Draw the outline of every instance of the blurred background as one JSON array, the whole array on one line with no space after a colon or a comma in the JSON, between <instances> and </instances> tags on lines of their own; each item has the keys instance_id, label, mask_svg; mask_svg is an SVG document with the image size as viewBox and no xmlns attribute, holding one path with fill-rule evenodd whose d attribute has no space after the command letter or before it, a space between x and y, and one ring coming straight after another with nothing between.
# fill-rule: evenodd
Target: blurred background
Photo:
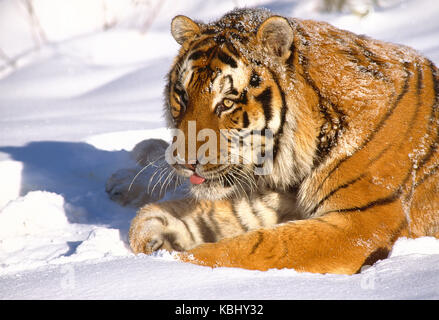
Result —
<instances>
[{"instance_id":1,"label":"blurred background","mask_svg":"<svg viewBox=\"0 0 439 320\"><path fill-rule=\"evenodd\" d=\"M436 59L435 49L439 46L437 17L439 12L439 1L429 0L266 0L192 0L188 1L168 0L0 0L0 77L26 63L29 57L45 46L54 49L57 45L69 42L68 50L73 54L94 63L131 63L154 57L174 54L177 47L169 35L169 24L172 17L178 14L185 14L200 20L210 21L236 7L266 7L282 15L331 21L338 26L361 33L366 32L373 36L396 42L404 42L415 47ZM79 39L83 42L88 37L87 45L77 45ZM97 33L107 33L97 38L92 36Z\"/></svg>"}]
</instances>

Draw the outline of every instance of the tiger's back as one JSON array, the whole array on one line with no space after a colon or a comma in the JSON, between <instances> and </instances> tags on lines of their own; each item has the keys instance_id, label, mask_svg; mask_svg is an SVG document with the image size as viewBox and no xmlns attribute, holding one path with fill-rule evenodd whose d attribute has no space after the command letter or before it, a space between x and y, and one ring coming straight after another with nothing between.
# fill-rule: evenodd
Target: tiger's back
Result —
<instances>
[{"instance_id":1,"label":"tiger's back","mask_svg":"<svg viewBox=\"0 0 439 320\"><path fill-rule=\"evenodd\" d=\"M297 52L296 65L296 74L303 78L303 82L312 89L306 99L316 101L314 108L318 109L325 121L320 134L317 162L310 177L303 182L300 197L305 208L314 216L320 216L332 212L368 211L377 206L388 206L390 211L401 211L405 214L401 222L401 230L407 222L407 234L412 236L433 235L438 232L439 202L436 191L438 184L436 172L439 165L437 147L438 141L439 74L434 64L411 48L382 42L337 29L324 23L302 20L299 35L303 50Z\"/></svg>"}]
</instances>

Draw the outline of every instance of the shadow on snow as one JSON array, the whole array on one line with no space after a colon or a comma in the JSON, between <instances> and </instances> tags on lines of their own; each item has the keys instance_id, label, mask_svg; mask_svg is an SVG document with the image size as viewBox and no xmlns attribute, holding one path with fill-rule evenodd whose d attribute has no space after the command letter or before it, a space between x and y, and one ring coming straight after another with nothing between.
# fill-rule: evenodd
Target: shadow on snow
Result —
<instances>
[{"instance_id":1,"label":"shadow on snow","mask_svg":"<svg viewBox=\"0 0 439 320\"><path fill-rule=\"evenodd\" d=\"M33 142L21 147L0 147L0 152L4 152L10 155L12 159L23 163L20 195L24 196L30 191L40 190L52 192L62 195L66 202L65 206L67 217L71 223L85 223L102 225L119 229L122 236L126 236L130 221L135 216L135 209L122 207L109 199L105 191L105 183L112 173L119 169L133 164L128 151L108 151L100 150L86 143L47 141ZM79 208L75 214L70 205Z\"/></svg>"}]
</instances>

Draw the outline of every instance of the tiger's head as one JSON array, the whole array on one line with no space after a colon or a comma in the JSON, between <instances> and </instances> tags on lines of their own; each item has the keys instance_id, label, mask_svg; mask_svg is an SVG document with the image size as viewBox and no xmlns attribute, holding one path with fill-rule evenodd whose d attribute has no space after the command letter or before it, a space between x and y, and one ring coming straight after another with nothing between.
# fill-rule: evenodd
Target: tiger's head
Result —
<instances>
[{"instance_id":1,"label":"tiger's head","mask_svg":"<svg viewBox=\"0 0 439 320\"><path fill-rule=\"evenodd\" d=\"M168 82L165 90L166 100L166 116L169 126L182 134L174 138L172 153L177 160L173 165L179 175L190 179L192 192L195 196L212 200L250 192L262 184L290 184L296 174L294 165L288 165L292 160L286 152L281 152L289 146L282 146L282 140L291 140L287 131L291 131L295 120L287 109L287 99L284 87L289 80L285 78L287 61L291 54L290 50L293 43L293 31L289 21L283 17L273 15L267 10L246 9L232 11L215 23L207 24L196 22L185 16L177 16L172 20L171 33L181 47L168 76ZM206 150L207 139L210 147Z\"/></svg>"}]
</instances>

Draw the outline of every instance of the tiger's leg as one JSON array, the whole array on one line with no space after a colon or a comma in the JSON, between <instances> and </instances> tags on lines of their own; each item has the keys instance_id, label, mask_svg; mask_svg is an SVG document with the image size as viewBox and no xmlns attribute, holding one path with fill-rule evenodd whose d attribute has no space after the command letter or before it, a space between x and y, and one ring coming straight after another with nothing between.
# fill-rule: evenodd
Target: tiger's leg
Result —
<instances>
[{"instance_id":1,"label":"tiger's leg","mask_svg":"<svg viewBox=\"0 0 439 320\"><path fill-rule=\"evenodd\" d=\"M214 267L221 266L263 270L274 268L290 268L304 272L352 274L359 271L362 266L372 264L377 260L386 258L393 243L399 236L407 235L407 224L400 205L396 204L380 209L376 208L362 212L340 213L330 213L319 218L289 222L270 228L257 230L229 239L225 239L213 244L204 244L180 255L183 260L202 265Z\"/></svg>"},{"instance_id":2,"label":"tiger's leg","mask_svg":"<svg viewBox=\"0 0 439 320\"><path fill-rule=\"evenodd\" d=\"M292 194L281 194L273 192L269 192L262 194L258 194L249 199L245 198L237 200L199 201L188 199L151 204L140 209L131 224L129 239L131 247L135 253L148 253L161 249L181 251L190 249L204 243L216 242L224 238L233 237L255 229L272 226L278 223L298 218L293 210L295 198Z\"/></svg>"}]
</instances>

